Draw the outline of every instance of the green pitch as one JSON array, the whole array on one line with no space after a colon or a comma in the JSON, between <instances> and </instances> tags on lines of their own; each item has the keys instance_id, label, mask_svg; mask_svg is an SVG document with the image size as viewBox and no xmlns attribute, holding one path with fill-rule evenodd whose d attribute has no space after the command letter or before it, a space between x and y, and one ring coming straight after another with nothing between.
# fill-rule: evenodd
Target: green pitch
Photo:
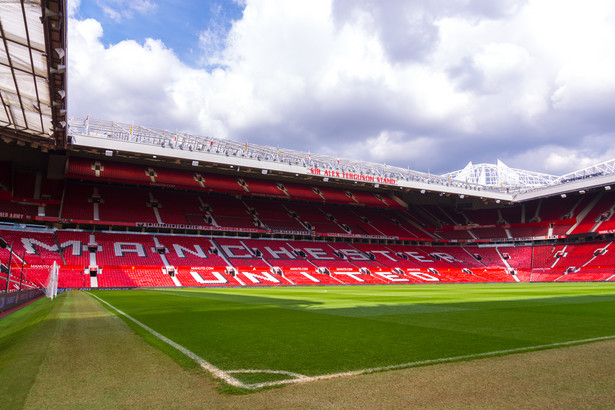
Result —
<instances>
[{"instance_id":1,"label":"green pitch","mask_svg":"<svg viewBox=\"0 0 615 410\"><path fill-rule=\"evenodd\" d=\"M575 283L571 284L514 284L312 287L231 289L191 289L112 291L96 291L91 293L220 370L222 375L239 387L261 387L274 384L328 377L348 372L352 374L535 350L615 337L615 283Z\"/></svg>"}]
</instances>

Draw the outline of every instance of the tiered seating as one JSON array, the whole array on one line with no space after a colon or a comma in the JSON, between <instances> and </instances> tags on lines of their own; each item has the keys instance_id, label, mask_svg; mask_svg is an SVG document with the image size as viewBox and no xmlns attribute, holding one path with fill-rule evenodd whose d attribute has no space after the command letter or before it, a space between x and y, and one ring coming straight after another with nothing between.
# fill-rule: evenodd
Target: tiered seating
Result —
<instances>
[{"instance_id":1,"label":"tiered seating","mask_svg":"<svg viewBox=\"0 0 615 410\"><path fill-rule=\"evenodd\" d=\"M345 284L349 284L353 285L360 284L378 284L391 283L382 276L370 273L365 273L361 272L357 269L352 270L350 269L332 269L331 272L331 276L336 279Z\"/></svg>"},{"instance_id":2,"label":"tiered seating","mask_svg":"<svg viewBox=\"0 0 615 410\"><path fill-rule=\"evenodd\" d=\"M127 277L131 279L138 287L171 287L176 286L175 284L169 275L164 273L160 267L132 267L130 268L124 267L123 270Z\"/></svg>"},{"instance_id":3,"label":"tiered seating","mask_svg":"<svg viewBox=\"0 0 615 410\"><path fill-rule=\"evenodd\" d=\"M380 199L370 192L358 191L350 191L358 202L369 207L378 207L397 208L401 209L402 207L393 200L389 198L383 197L381 195Z\"/></svg>"},{"instance_id":4,"label":"tiered seating","mask_svg":"<svg viewBox=\"0 0 615 410\"><path fill-rule=\"evenodd\" d=\"M288 286L293 284L282 275L277 273L272 273L270 269L251 267L239 267L235 278L248 286L279 286L281 285Z\"/></svg>"},{"instance_id":5,"label":"tiered seating","mask_svg":"<svg viewBox=\"0 0 615 410\"><path fill-rule=\"evenodd\" d=\"M535 214L536 208L535 202L529 202L531 203L499 208L503 219L507 224L512 224L529 223L532 218ZM522 221L522 211L525 206L525 219L526 220Z\"/></svg>"},{"instance_id":6,"label":"tiered seating","mask_svg":"<svg viewBox=\"0 0 615 410\"><path fill-rule=\"evenodd\" d=\"M465 215L472 223L480 225L496 225L499 221L499 217L497 209L485 209L477 210L467 209L463 211Z\"/></svg>"},{"instance_id":7,"label":"tiered seating","mask_svg":"<svg viewBox=\"0 0 615 410\"><path fill-rule=\"evenodd\" d=\"M506 259L507 263L513 268L520 269L532 269L532 247L528 246L520 247L505 247L498 247L498 249L503 256L508 255L510 259Z\"/></svg>"},{"instance_id":8,"label":"tiered seating","mask_svg":"<svg viewBox=\"0 0 615 410\"><path fill-rule=\"evenodd\" d=\"M278 231L296 231L305 232L306 230L297 220L289 216L285 203L279 200L262 199L254 198L247 198L243 201L247 206L256 210L258 219L271 230Z\"/></svg>"},{"instance_id":9,"label":"tiered seating","mask_svg":"<svg viewBox=\"0 0 615 410\"><path fill-rule=\"evenodd\" d=\"M290 183L285 182L283 185L286 189L290 196L294 199L314 201L321 202L325 200L313 191L312 187L305 185Z\"/></svg>"},{"instance_id":10,"label":"tiered seating","mask_svg":"<svg viewBox=\"0 0 615 410\"><path fill-rule=\"evenodd\" d=\"M575 218L590 201L590 196L575 196L571 195L565 198L557 197L552 197L543 199L540 209L540 217L542 221L550 221L554 220Z\"/></svg>"},{"instance_id":11,"label":"tiered seating","mask_svg":"<svg viewBox=\"0 0 615 410\"><path fill-rule=\"evenodd\" d=\"M558 262L558 258L555 256L564 249L563 245L540 245L536 246L533 246L533 253L532 268L548 268L552 267L554 263Z\"/></svg>"},{"instance_id":12,"label":"tiered seating","mask_svg":"<svg viewBox=\"0 0 615 410\"><path fill-rule=\"evenodd\" d=\"M442 225L467 225L471 222L466 218L464 214L453 208L448 206L429 205L416 206L418 212L424 213L427 217L439 222Z\"/></svg>"},{"instance_id":13,"label":"tiered seating","mask_svg":"<svg viewBox=\"0 0 615 410\"><path fill-rule=\"evenodd\" d=\"M586 267L594 267L615 266L615 248L612 241L607 243L596 243L595 246L596 248L602 250L596 255L582 266Z\"/></svg>"},{"instance_id":14,"label":"tiered seating","mask_svg":"<svg viewBox=\"0 0 615 410\"><path fill-rule=\"evenodd\" d=\"M119 268L109 268L103 269L101 273L97 276L99 287L174 287L175 284L169 275L163 273L161 267L121 267Z\"/></svg>"},{"instance_id":15,"label":"tiered seating","mask_svg":"<svg viewBox=\"0 0 615 410\"><path fill-rule=\"evenodd\" d=\"M245 194L246 192L242 186L238 182L237 178L229 176L225 176L213 174L201 174L205 179L204 185L206 189L222 192L236 193L240 193Z\"/></svg>"},{"instance_id":16,"label":"tiered seating","mask_svg":"<svg viewBox=\"0 0 615 410\"><path fill-rule=\"evenodd\" d=\"M505 232L504 228L498 227L486 228L482 228L476 227L478 228L472 228L472 232L477 238L482 239L503 238L507 238L506 232Z\"/></svg>"},{"instance_id":17,"label":"tiered seating","mask_svg":"<svg viewBox=\"0 0 615 410\"><path fill-rule=\"evenodd\" d=\"M387 269L386 265L384 265L374 260L370 260L369 256L365 253L359 250L351 244L339 243L328 243L328 247L333 250L334 254L337 252L337 255L343 255L351 263L355 266L359 268L378 269Z\"/></svg>"},{"instance_id":18,"label":"tiered seating","mask_svg":"<svg viewBox=\"0 0 615 410\"><path fill-rule=\"evenodd\" d=\"M30 220L34 219L38 212L37 206L31 205L21 204L16 202L4 201L0 201L0 218L23 219Z\"/></svg>"},{"instance_id":19,"label":"tiered seating","mask_svg":"<svg viewBox=\"0 0 615 410\"><path fill-rule=\"evenodd\" d=\"M191 189L202 189L198 182L195 178L193 173L187 171L157 167L156 168L156 181L162 184L174 186L175 187Z\"/></svg>"},{"instance_id":20,"label":"tiered seating","mask_svg":"<svg viewBox=\"0 0 615 410\"><path fill-rule=\"evenodd\" d=\"M59 200L62 198L62 194L64 185L64 180L54 180L45 178L42 182L41 187L41 199L46 200Z\"/></svg>"},{"instance_id":21,"label":"tiered seating","mask_svg":"<svg viewBox=\"0 0 615 410\"><path fill-rule=\"evenodd\" d=\"M261 256L257 255L255 251L244 244L241 240L225 238L216 238L215 241L219 246L228 261L238 268L264 268L268 271L271 267Z\"/></svg>"},{"instance_id":22,"label":"tiered seating","mask_svg":"<svg viewBox=\"0 0 615 410\"><path fill-rule=\"evenodd\" d=\"M229 264L220 256L214 252L215 246L208 238L192 236L160 235L154 235L153 241L157 240L161 247L166 248L165 257L170 266L180 267L181 266L208 266L222 269Z\"/></svg>"},{"instance_id":23,"label":"tiered seating","mask_svg":"<svg viewBox=\"0 0 615 410\"><path fill-rule=\"evenodd\" d=\"M563 275L565 271L559 270L537 269L533 269L531 273L530 282L550 282L554 281Z\"/></svg>"},{"instance_id":24,"label":"tiered seating","mask_svg":"<svg viewBox=\"0 0 615 410\"><path fill-rule=\"evenodd\" d=\"M479 255L480 257L479 261L487 267L491 269L500 267L505 266L503 262L501 257L496 248L492 247L478 247L474 249L473 255Z\"/></svg>"},{"instance_id":25,"label":"tiered seating","mask_svg":"<svg viewBox=\"0 0 615 410\"><path fill-rule=\"evenodd\" d=\"M318 187L327 202L341 203L346 204L356 204L359 203L350 196L346 193L347 191L332 188L324 187Z\"/></svg>"},{"instance_id":26,"label":"tiered seating","mask_svg":"<svg viewBox=\"0 0 615 410\"><path fill-rule=\"evenodd\" d=\"M67 184L67 185L61 217L65 219L86 220L94 220L93 205L91 199L94 193L94 184L71 182Z\"/></svg>"},{"instance_id":27,"label":"tiered seating","mask_svg":"<svg viewBox=\"0 0 615 410\"><path fill-rule=\"evenodd\" d=\"M44 216L54 218L58 218L59 216L60 206L55 204L46 204L44 207Z\"/></svg>"},{"instance_id":28,"label":"tiered seating","mask_svg":"<svg viewBox=\"0 0 615 410\"><path fill-rule=\"evenodd\" d=\"M509 230L513 238L518 238L541 237L545 237L548 233L548 226L544 225L534 225L530 226L510 226Z\"/></svg>"},{"instance_id":29,"label":"tiered seating","mask_svg":"<svg viewBox=\"0 0 615 410\"><path fill-rule=\"evenodd\" d=\"M487 282L492 281L476 274L471 273L457 269L440 269L437 275L442 282L447 283L466 283Z\"/></svg>"},{"instance_id":30,"label":"tiered seating","mask_svg":"<svg viewBox=\"0 0 615 410\"><path fill-rule=\"evenodd\" d=\"M397 254L402 254L407 256L410 261L424 269L432 268L437 269L447 269L459 267L459 264L451 258L430 255L432 248L411 246L395 245L389 245L388 248ZM394 266L398 268L402 266ZM400 261L402 259L398 257Z\"/></svg>"},{"instance_id":31,"label":"tiered seating","mask_svg":"<svg viewBox=\"0 0 615 410\"><path fill-rule=\"evenodd\" d=\"M224 272L224 269L217 269L205 266L196 266L192 267L180 267L176 269L176 277L183 286L203 286L218 287L241 286L241 284L231 275Z\"/></svg>"},{"instance_id":32,"label":"tiered seating","mask_svg":"<svg viewBox=\"0 0 615 410\"><path fill-rule=\"evenodd\" d=\"M560 260L558 267L562 268L571 267L581 267L587 262L594 257L594 251L598 250L601 247L595 243L588 244L584 244L569 245L564 249L565 255Z\"/></svg>"},{"instance_id":33,"label":"tiered seating","mask_svg":"<svg viewBox=\"0 0 615 410\"><path fill-rule=\"evenodd\" d=\"M401 238L425 238L427 235L415 227L408 223L399 215L397 213L383 210L377 210L366 208L361 208L359 209L353 210L353 213L359 217L366 218L369 222L371 227L376 229L376 235L380 235L393 236Z\"/></svg>"},{"instance_id":34,"label":"tiered seating","mask_svg":"<svg viewBox=\"0 0 615 410\"><path fill-rule=\"evenodd\" d=\"M206 213L199 209L200 203L196 194L192 193L180 192L158 191L152 193L153 197L159 202L158 210L162 223L169 224L189 224L188 215L206 215ZM204 222L198 225L206 225Z\"/></svg>"},{"instance_id":35,"label":"tiered seating","mask_svg":"<svg viewBox=\"0 0 615 410\"><path fill-rule=\"evenodd\" d=\"M261 253L263 258L270 266L277 267L284 269L289 267L306 268L311 270L315 269L314 265L310 263L307 259L298 255L293 252L293 248L285 241L281 240L253 239L242 239L241 241L246 248L251 249L256 249Z\"/></svg>"},{"instance_id":36,"label":"tiered seating","mask_svg":"<svg viewBox=\"0 0 615 410\"><path fill-rule=\"evenodd\" d=\"M516 274L515 275L520 282L531 282L532 272L531 270L517 270Z\"/></svg>"},{"instance_id":37,"label":"tiered seating","mask_svg":"<svg viewBox=\"0 0 615 410\"><path fill-rule=\"evenodd\" d=\"M150 177L145 173L146 167L139 165L127 164L110 161L96 161L87 159L71 157L68 164L67 175L77 177L85 177L91 179L97 179L107 181L122 181L140 183L150 183Z\"/></svg>"},{"instance_id":38,"label":"tiered seating","mask_svg":"<svg viewBox=\"0 0 615 410\"><path fill-rule=\"evenodd\" d=\"M600 224L597 230L597 232L602 233L614 233L615 231L615 214L612 214L609 219L605 221Z\"/></svg>"},{"instance_id":39,"label":"tiered seating","mask_svg":"<svg viewBox=\"0 0 615 410\"><path fill-rule=\"evenodd\" d=\"M81 266L81 272L83 272L83 267L90 266L90 254L87 249L83 249L83 245L87 245L89 242L90 234L86 232L68 231L60 230L56 232L57 241L63 254L66 265L73 266Z\"/></svg>"},{"instance_id":40,"label":"tiered seating","mask_svg":"<svg viewBox=\"0 0 615 410\"><path fill-rule=\"evenodd\" d=\"M135 282L129 277L123 269L119 268L106 268L97 276L98 286L102 288L109 287L133 287L137 286Z\"/></svg>"},{"instance_id":41,"label":"tiered seating","mask_svg":"<svg viewBox=\"0 0 615 410\"><path fill-rule=\"evenodd\" d=\"M283 274L285 278L296 285L339 285L342 283L331 276L317 272L314 267L307 269L296 267L292 267L283 269Z\"/></svg>"},{"instance_id":42,"label":"tiered seating","mask_svg":"<svg viewBox=\"0 0 615 410\"><path fill-rule=\"evenodd\" d=\"M571 233L582 233L591 232L592 230L600 221L601 216L609 216L614 205L615 197L615 192L608 191L604 191L598 201L591 209L588 213Z\"/></svg>"},{"instance_id":43,"label":"tiered seating","mask_svg":"<svg viewBox=\"0 0 615 410\"><path fill-rule=\"evenodd\" d=\"M287 198L284 192L279 189L273 181L269 181L250 179L246 181L248 189L250 193L263 195L268 196L273 196L279 198Z\"/></svg>"},{"instance_id":44,"label":"tiered seating","mask_svg":"<svg viewBox=\"0 0 615 410\"><path fill-rule=\"evenodd\" d=\"M335 223L347 225L353 234L360 234L380 236L384 235L384 233L374 227L371 223L371 221L367 222L361 221L360 212L363 209L352 209L350 213L348 207L337 206L333 205L324 205L319 208L325 215L330 215L335 218Z\"/></svg>"},{"instance_id":45,"label":"tiered seating","mask_svg":"<svg viewBox=\"0 0 615 410\"><path fill-rule=\"evenodd\" d=\"M515 282L514 276L507 272L503 269L487 269L489 270L477 271L473 271L474 274L480 277L485 278L481 281L490 282Z\"/></svg>"},{"instance_id":46,"label":"tiered seating","mask_svg":"<svg viewBox=\"0 0 615 410\"><path fill-rule=\"evenodd\" d=\"M348 269L358 270L358 267L356 266L346 258L334 254L334 249L329 246L325 243L300 241L288 241L288 245L294 249L303 252L306 256L308 260L318 267L325 267L331 269L350 268Z\"/></svg>"},{"instance_id":47,"label":"tiered seating","mask_svg":"<svg viewBox=\"0 0 615 410\"><path fill-rule=\"evenodd\" d=\"M31 268L25 267L23 274L24 279L29 281L40 287L46 286L46 283L49 276L50 268ZM21 278L21 269L14 266L13 269L17 268L17 273ZM11 274L12 278L16 274L15 270L13 270ZM0 289L4 289L1 284ZM6 286L6 280L3 285ZM58 287L62 287L59 283ZM61 279L59 276L59 281Z\"/></svg>"},{"instance_id":48,"label":"tiered seating","mask_svg":"<svg viewBox=\"0 0 615 410\"><path fill-rule=\"evenodd\" d=\"M577 272L571 272L561 276L556 279L557 282L581 282L602 281L606 281L607 279L615 274L615 272L612 268L608 269L587 269L583 268Z\"/></svg>"},{"instance_id":49,"label":"tiered seating","mask_svg":"<svg viewBox=\"0 0 615 410\"><path fill-rule=\"evenodd\" d=\"M102 246L102 251L97 252L97 262L99 266L111 266L115 267L126 266L161 266L162 262L160 256L155 250L155 243L152 236L148 235L131 234L109 233L96 232L95 237L97 244Z\"/></svg>"},{"instance_id":50,"label":"tiered seating","mask_svg":"<svg viewBox=\"0 0 615 410\"><path fill-rule=\"evenodd\" d=\"M159 223L152 208L147 205L150 200L149 194L147 190L134 188L98 185L98 189L101 196L104 201L99 204L100 216L100 220L106 221Z\"/></svg>"},{"instance_id":51,"label":"tiered seating","mask_svg":"<svg viewBox=\"0 0 615 410\"><path fill-rule=\"evenodd\" d=\"M392 249L384 245L358 244L354 244L353 246L362 252L373 255L374 261L388 268L389 271L395 268L406 269L419 269L422 267L416 259L404 253L405 257L397 255L403 253Z\"/></svg>"},{"instance_id":52,"label":"tiered seating","mask_svg":"<svg viewBox=\"0 0 615 410\"><path fill-rule=\"evenodd\" d=\"M90 287L90 280L89 276L85 274L83 269L63 267L61 267L59 271L58 278L58 288L69 288Z\"/></svg>"},{"instance_id":53,"label":"tiered seating","mask_svg":"<svg viewBox=\"0 0 615 410\"><path fill-rule=\"evenodd\" d=\"M314 229L318 233L339 233L343 234L348 233L337 224L328 219L320 209L311 204L302 203L296 202L288 205L289 210L294 212L298 215L300 220L304 222L308 222Z\"/></svg>"},{"instance_id":54,"label":"tiered seating","mask_svg":"<svg viewBox=\"0 0 615 410\"><path fill-rule=\"evenodd\" d=\"M56 243L54 234L50 233L27 231L18 231L0 230L0 237L5 240L8 245L6 249L0 248L0 260L4 261L8 261L10 252L9 251L12 244L13 248L13 255L12 262L15 264L21 264L22 257L25 255L25 262L29 265L40 265L51 266L55 260L58 264L63 264L62 258L58 251L58 247Z\"/></svg>"},{"instance_id":55,"label":"tiered seating","mask_svg":"<svg viewBox=\"0 0 615 410\"><path fill-rule=\"evenodd\" d=\"M216 223L220 226L228 227L247 228L255 228L255 225L253 221L254 217L250 215L241 200L235 198L235 197L216 195L210 195L202 198L206 205L208 205L214 218Z\"/></svg>"},{"instance_id":56,"label":"tiered seating","mask_svg":"<svg viewBox=\"0 0 615 410\"><path fill-rule=\"evenodd\" d=\"M452 240L471 240L475 238L470 234L468 230L461 229L459 230L436 230L435 233L443 239Z\"/></svg>"},{"instance_id":57,"label":"tiered seating","mask_svg":"<svg viewBox=\"0 0 615 410\"><path fill-rule=\"evenodd\" d=\"M455 261L454 266L462 268L465 267L471 269L477 269L486 268L485 264L475 258L473 254L479 253L479 248L475 247L459 247L455 246L441 247L434 246L430 252L433 254L438 254L442 257L450 258L452 257Z\"/></svg>"}]
</instances>

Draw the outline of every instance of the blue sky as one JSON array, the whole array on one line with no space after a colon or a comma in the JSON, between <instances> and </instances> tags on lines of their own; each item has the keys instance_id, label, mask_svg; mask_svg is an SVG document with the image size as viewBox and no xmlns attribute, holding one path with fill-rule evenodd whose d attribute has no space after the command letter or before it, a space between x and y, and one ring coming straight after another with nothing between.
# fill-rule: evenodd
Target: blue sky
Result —
<instances>
[{"instance_id":1,"label":"blue sky","mask_svg":"<svg viewBox=\"0 0 615 410\"><path fill-rule=\"evenodd\" d=\"M106 0L69 0L68 43L69 115L105 119L197 134L408 167L438 174L462 168L468 163L495 163L498 159L511 167L559 175L615 158L615 41L615 3L610 0L595 0L581 4L575 0L386 0L247 0L227 1Z\"/></svg>"},{"instance_id":2,"label":"blue sky","mask_svg":"<svg viewBox=\"0 0 615 410\"><path fill-rule=\"evenodd\" d=\"M104 29L104 33L101 40L105 45L115 44L127 39L132 39L142 44L148 38L161 39L168 48L175 51L179 58L188 64L199 65L202 61L202 54L199 48L199 39L201 34L208 29L214 30L218 33L226 33L231 27L232 22L241 18L244 7L241 3L231 0L209 1L189 0L175 1L171 0L149 1L137 1L131 2L138 7L130 7L128 2L119 1L95 0L81 2L78 14L80 18L92 18L100 22Z\"/></svg>"}]
</instances>

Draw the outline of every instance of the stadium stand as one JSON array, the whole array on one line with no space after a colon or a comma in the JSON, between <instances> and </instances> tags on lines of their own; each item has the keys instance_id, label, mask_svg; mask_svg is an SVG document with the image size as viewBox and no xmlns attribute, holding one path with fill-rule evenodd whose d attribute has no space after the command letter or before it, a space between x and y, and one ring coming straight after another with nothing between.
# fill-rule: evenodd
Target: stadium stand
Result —
<instances>
[{"instance_id":1,"label":"stadium stand","mask_svg":"<svg viewBox=\"0 0 615 410\"><path fill-rule=\"evenodd\" d=\"M59 286L64 287L284 286L307 285L540 281L614 281L615 260L610 237L575 240L613 228L613 194L607 190L565 197L549 197L519 204L496 207L458 207L449 202L404 205L392 195L386 198L368 191L230 175L96 159L70 157L64 179L48 179L45 172L15 169L10 161L0 161L0 215L7 224L0 226L0 236L8 246L0 249L0 262L18 270L23 265L27 281L44 283L54 262L60 265ZM24 221L38 222L44 229L24 228Z\"/></svg>"}]
</instances>

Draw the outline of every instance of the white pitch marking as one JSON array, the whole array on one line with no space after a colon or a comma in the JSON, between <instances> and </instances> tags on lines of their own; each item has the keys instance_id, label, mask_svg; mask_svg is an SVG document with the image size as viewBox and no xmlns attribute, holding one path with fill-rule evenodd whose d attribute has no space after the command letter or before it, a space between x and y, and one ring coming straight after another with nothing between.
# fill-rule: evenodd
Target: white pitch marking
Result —
<instances>
[{"instance_id":1,"label":"white pitch marking","mask_svg":"<svg viewBox=\"0 0 615 410\"><path fill-rule=\"evenodd\" d=\"M444 358L419 361L387 366L377 367L346 372L321 375L312 377L306 376L292 380L285 380L252 384L247 385L248 388L253 389L272 386L307 382L360 375L370 373L414 367L426 365L437 364L449 362L480 358L531 351L553 347L566 346L606 340L615 339L615 335L579 340L532 346L503 350L481 353Z\"/></svg>"},{"instance_id":2,"label":"white pitch marking","mask_svg":"<svg viewBox=\"0 0 615 410\"><path fill-rule=\"evenodd\" d=\"M298 379L305 379L309 377L307 376L293 372L281 370L269 370L249 369L241 369L237 370L226 371L227 374L246 373L252 374L257 373L278 374L282 374L297 378Z\"/></svg>"},{"instance_id":3,"label":"white pitch marking","mask_svg":"<svg viewBox=\"0 0 615 410\"><path fill-rule=\"evenodd\" d=\"M216 367L191 351L176 343L142 323L95 295L86 292L143 328L162 341L175 348L196 362L204 369L210 372L215 376L234 386L249 389L255 389L279 385L300 383L360 375L370 373L429 365L509 354L526 352L554 347L560 347L607 340L615 339L615 335L540 345L531 346L459 356L411 362L402 364L370 368L338 373L327 374L316 376L307 376L296 373L280 370L263 370L251 369L224 371ZM296 379L250 384L246 384L229 375L235 373L263 373L286 374Z\"/></svg>"},{"instance_id":4,"label":"white pitch marking","mask_svg":"<svg viewBox=\"0 0 615 410\"><path fill-rule=\"evenodd\" d=\"M223 380L229 384L237 387L248 388L248 386L205 360L199 356L182 346L171 340L130 316L97 296L87 292L91 296L115 310L115 311L129 319L153 335L160 340L175 348L176 349L199 364L204 369L208 371L216 377Z\"/></svg>"}]
</instances>

